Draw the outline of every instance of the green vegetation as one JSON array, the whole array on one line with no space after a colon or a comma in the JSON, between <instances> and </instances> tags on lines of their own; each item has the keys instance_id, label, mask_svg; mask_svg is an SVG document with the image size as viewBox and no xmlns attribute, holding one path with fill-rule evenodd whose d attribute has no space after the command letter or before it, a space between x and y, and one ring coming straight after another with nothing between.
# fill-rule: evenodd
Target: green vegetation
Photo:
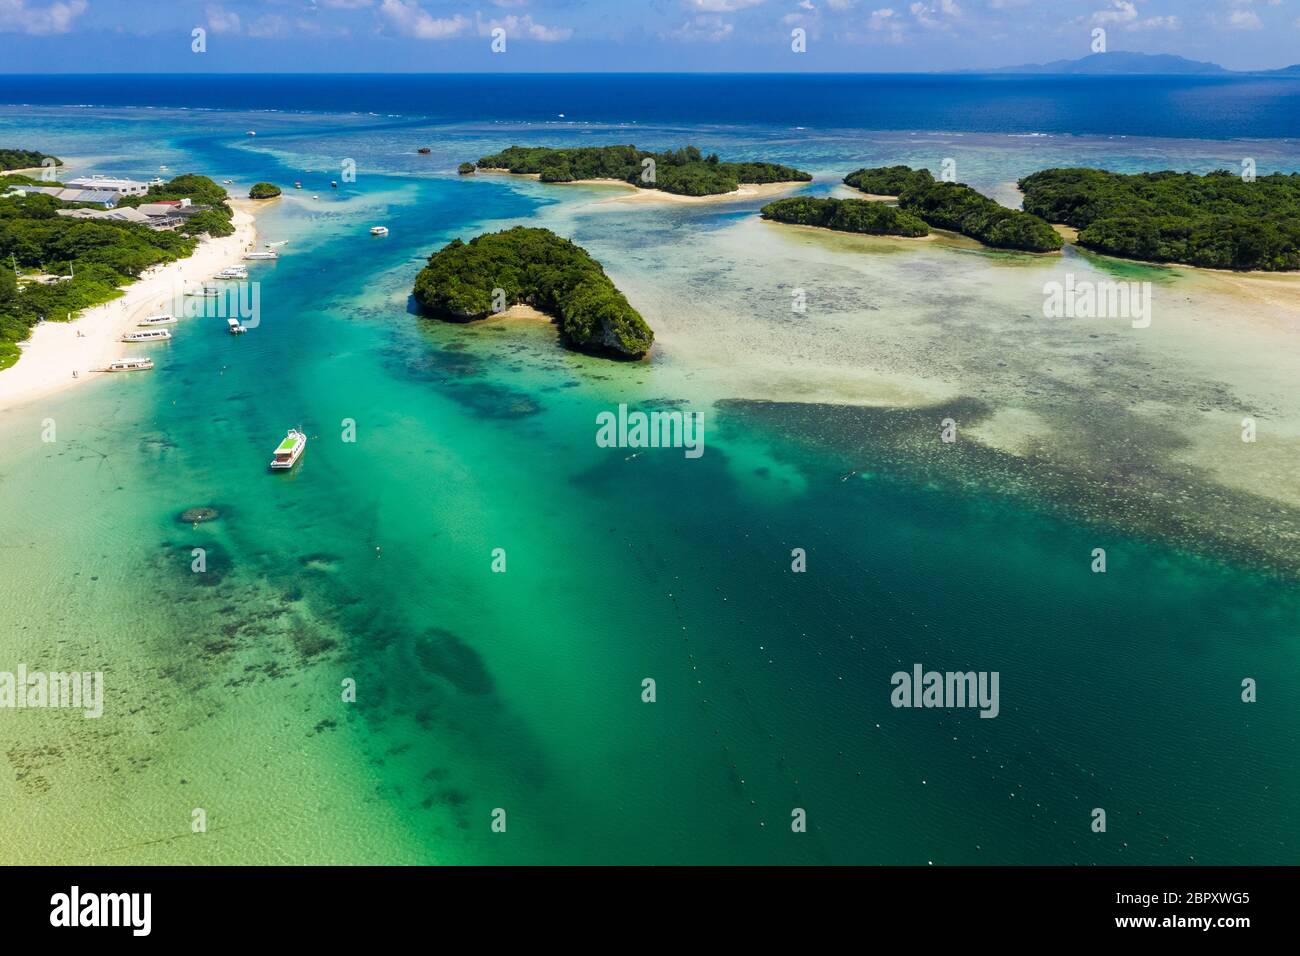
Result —
<instances>
[{"instance_id":1,"label":"green vegetation","mask_svg":"<svg viewBox=\"0 0 1300 956\"><path fill-rule=\"evenodd\" d=\"M458 173L461 175L468 175L474 173L476 167L474 163L466 162L461 162L458 167Z\"/></svg>"},{"instance_id":2,"label":"green vegetation","mask_svg":"<svg viewBox=\"0 0 1300 956\"><path fill-rule=\"evenodd\" d=\"M506 305L525 303L556 318L562 341L569 347L588 353L637 358L650 349L654 333L584 249L546 229L518 227L500 232L480 235L466 244L458 238L431 256L415 280L414 295L418 303L434 317L463 322L484 318L493 313L494 290L504 290Z\"/></svg>"},{"instance_id":3,"label":"green vegetation","mask_svg":"<svg viewBox=\"0 0 1300 956\"><path fill-rule=\"evenodd\" d=\"M0 170L7 170L42 167L45 160L51 160L50 166L63 166L62 161L56 157L31 150L0 148Z\"/></svg>"},{"instance_id":4,"label":"green vegetation","mask_svg":"<svg viewBox=\"0 0 1300 956\"><path fill-rule=\"evenodd\" d=\"M249 194L249 199L267 199L277 197L281 195L281 190L278 186L265 182L258 182L251 187Z\"/></svg>"},{"instance_id":5,"label":"green vegetation","mask_svg":"<svg viewBox=\"0 0 1300 956\"><path fill-rule=\"evenodd\" d=\"M564 149L512 146L500 153L481 157L477 163L478 168L507 170L513 173L538 174L542 182L568 182L593 179L614 179L643 188L690 196L717 195L736 191L741 184L811 181L811 174L783 165L764 162L740 163L721 162L715 153L705 157L694 145L658 153L640 150L630 144L613 146Z\"/></svg>"},{"instance_id":6,"label":"green vegetation","mask_svg":"<svg viewBox=\"0 0 1300 956\"><path fill-rule=\"evenodd\" d=\"M0 369L13 364L20 355L16 343L27 338L33 325L43 319L56 321L122 295L119 286L127 285L150 266L190 256L198 240L179 231L155 231L144 225L106 220L84 220L58 216L56 210L84 205L62 202L42 193L22 196L0 197ZM183 176L151 191L149 197L133 197L122 204L186 197L209 203L219 194L223 203L192 218L185 228L192 232L203 217L229 230L230 210L224 204L225 191L204 176ZM4 185L27 177L2 177L0 183Z\"/></svg>"},{"instance_id":7,"label":"green vegetation","mask_svg":"<svg viewBox=\"0 0 1300 956\"><path fill-rule=\"evenodd\" d=\"M1130 175L1083 168L1057 168L1036 173L1020 180L1025 209L1050 221L1064 223L1079 229L1078 244L1105 254L1148 261L1184 263L1204 267L1276 271L1300 269L1300 174L1273 174L1248 182L1227 170L1201 175L1168 171Z\"/></svg>"},{"instance_id":8,"label":"green vegetation","mask_svg":"<svg viewBox=\"0 0 1300 956\"><path fill-rule=\"evenodd\" d=\"M964 184L935 181L929 171L896 166L892 167L859 170L845 177L845 183L871 194L898 196L900 208L917 216L933 227L959 232L992 247L1039 252L1055 251L1062 247L1063 241L1047 222L1029 213L1006 208Z\"/></svg>"},{"instance_id":9,"label":"green vegetation","mask_svg":"<svg viewBox=\"0 0 1300 956\"><path fill-rule=\"evenodd\" d=\"M890 236L921 237L929 234L929 228L921 219L896 207L870 200L793 197L772 202L761 208L762 218L780 222L816 226L846 232Z\"/></svg>"},{"instance_id":10,"label":"green vegetation","mask_svg":"<svg viewBox=\"0 0 1300 956\"><path fill-rule=\"evenodd\" d=\"M934 181L928 170L916 170L902 164L890 167L860 169L843 178L844 183L868 194L883 196L899 197L909 186L926 185Z\"/></svg>"}]
</instances>

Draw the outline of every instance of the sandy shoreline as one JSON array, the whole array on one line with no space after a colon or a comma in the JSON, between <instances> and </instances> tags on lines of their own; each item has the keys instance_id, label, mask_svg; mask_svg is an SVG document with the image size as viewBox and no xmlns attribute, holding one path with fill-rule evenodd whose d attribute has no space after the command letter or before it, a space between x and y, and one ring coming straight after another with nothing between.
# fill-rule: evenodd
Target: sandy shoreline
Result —
<instances>
[{"instance_id":1,"label":"sandy shoreline","mask_svg":"<svg viewBox=\"0 0 1300 956\"><path fill-rule=\"evenodd\" d=\"M892 234L880 234L856 232L806 224L796 223L787 223L777 220L763 219L764 222L796 231L805 231L817 234L829 234L840 236L858 237L869 239L902 240L908 242L920 242L933 241L938 238L934 230L923 236L904 236Z\"/></svg>"},{"instance_id":2,"label":"sandy shoreline","mask_svg":"<svg viewBox=\"0 0 1300 956\"><path fill-rule=\"evenodd\" d=\"M173 311L173 298L179 287L200 284L228 265L236 264L257 240L253 204L232 199L234 234L224 238L203 240L189 258L147 269L136 282L125 288L123 296L87 310L71 322L44 322L36 326L22 348L22 353L16 364L0 372L0 411L6 411L99 377L93 370L127 354L150 358L158 351L152 346L119 342L121 335L148 314ZM173 330L186 326L183 319Z\"/></svg>"},{"instance_id":3,"label":"sandy shoreline","mask_svg":"<svg viewBox=\"0 0 1300 956\"><path fill-rule=\"evenodd\" d=\"M790 182L759 184L741 184L738 189L730 193L701 196L690 196L670 193L657 189L645 189L619 179L584 179L567 182L545 184L552 186L615 186L624 189L627 194L598 200L602 204L614 203L629 204L699 204L738 201L779 195L798 187L809 185L804 182ZM479 169L480 173L528 178L540 182L540 175L535 173L511 173L508 169Z\"/></svg>"}]
</instances>

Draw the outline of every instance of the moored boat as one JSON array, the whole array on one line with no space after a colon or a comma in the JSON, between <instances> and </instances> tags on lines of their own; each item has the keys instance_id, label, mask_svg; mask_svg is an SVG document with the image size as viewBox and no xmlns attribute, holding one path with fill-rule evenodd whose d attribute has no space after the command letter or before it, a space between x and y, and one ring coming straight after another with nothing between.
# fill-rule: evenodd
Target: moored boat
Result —
<instances>
[{"instance_id":1,"label":"moored boat","mask_svg":"<svg viewBox=\"0 0 1300 956\"><path fill-rule=\"evenodd\" d=\"M228 330L233 336L244 333L248 330L241 325L238 319L234 318L227 319Z\"/></svg>"},{"instance_id":2,"label":"moored boat","mask_svg":"<svg viewBox=\"0 0 1300 956\"><path fill-rule=\"evenodd\" d=\"M143 327L164 325L175 324L177 321L176 317L170 314L157 314L148 316L137 323L137 325Z\"/></svg>"},{"instance_id":3,"label":"moored boat","mask_svg":"<svg viewBox=\"0 0 1300 956\"><path fill-rule=\"evenodd\" d=\"M245 254L243 258L250 261L273 260L278 259L278 253L271 251L253 251Z\"/></svg>"},{"instance_id":4,"label":"moored boat","mask_svg":"<svg viewBox=\"0 0 1300 956\"><path fill-rule=\"evenodd\" d=\"M307 439L303 433L296 429L290 429L275 451L270 467L276 470L286 470L292 468L302 455Z\"/></svg>"},{"instance_id":5,"label":"moored boat","mask_svg":"<svg viewBox=\"0 0 1300 956\"><path fill-rule=\"evenodd\" d=\"M222 280L239 280L246 279L248 275L247 269L241 266L235 266L223 269L214 276L215 279Z\"/></svg>"},{"instance_id":6,"label":"moored boat","mask_svg":"<svg viewBox=\"0 0 1300 956\"><path fill-rule=\"evenodd\" d=\"M151 370L154 366L152 359L146 358L128 358L111 362L109 365L100 370L106 372L121 372L141 370Z\"/></svg>"},{"instance_id":7,"label":"moored boat","mask_svg":"<svg viewBox=\"0 0 1300 956\"><path fill-rule=\"evenodd\" d=\"M149 330L130 331L123 334L120 340L124 342L149 342L170 340L172 336L171 332L166 329L147 329Z\"/></svg>"},{"instance_id":8,"label":"moored boat","mask_svg":"<svg viewBox=\"0 0 1300 956\"><path fill-rule=\"evenodd\" d=\"M188 297L217 298L220 294L220 290L214 286L204 285L200 289L187 291L183 294Z\"/></svg>"},{"instance_id":9,"label":"moored boat","mask_svg":"<svg viewBox=\"0 0 1300 956\"><path fill-rule=\"evenodd\" d=\"M388 228L384 226L375 226L370 228L370 234L373 236L387 236L389 232Z\"/></svg>"}]
</instances>

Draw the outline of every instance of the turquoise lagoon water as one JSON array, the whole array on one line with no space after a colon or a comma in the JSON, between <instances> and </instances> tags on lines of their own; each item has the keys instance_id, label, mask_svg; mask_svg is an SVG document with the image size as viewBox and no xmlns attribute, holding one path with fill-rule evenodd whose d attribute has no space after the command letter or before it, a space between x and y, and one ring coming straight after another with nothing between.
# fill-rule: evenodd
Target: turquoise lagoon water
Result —
<instances>
[{"instance_id":1,"label":"turquoise lagoon water","mask_svg":"<svg viewBox=\"0 0 1300 956\"><path fill-rule=\"evenodd\" d=\"M1253 547L1257 511L1291 528L1294 507L1217 483L1212 468L1175 468L1188 442L1151 443L1133 472L1182 475L1189 502L1116 499L1113 513L1061 476L1150 411L1116 395L1131 382L1180 380L1185 393L1151 396L1159 407L1235 389L1283 420L1293 360L1278 355L1250 382L1217 382L1191 330L1136 347L1107 329L1013 349L975 334L975 317L1025 312L1010 290L1039 286L1047 265L951 242L904 244L774 233L749 204L620 206L613 191L449 174L455 163L513 142L628 141L627 130L468 123L434 128L403 119L43 108L2 112L2 136L110 171L195 170L220 178L305 183L259 216L260 240L288 240L277 263L249 267L260 286L262 321L245 337L226 336L219 318L186 320L150 375L95 382L0 417L0 638L5 657L33 668L104 670L107 714L97 722L62 712L6 712L0 806L6 862L875 863L1292 863L1297 853L1300 592L1274 549ZM621 365L564 352L541 322L441 325L414 316L407 294L424 256L452 238L523 221L549 225L591 249L661 335L650 362ZM726 155L760 155L814 169L821 194L855 164L957 159L966 180L993 193L1031 169L1075 160L1129 168L1229 165L1238 144L807 131L660 127L634 131L639 146L697 141ZM1009 407L1076 436L1017 472L1003 451L967 452L947 465L905 436L938 431L931 404L948 400L987 424ZM915 664L1001 673L1001 714L892 708L889 675ZM706 453L597 448L595 415L619 405L704 411ZM312 438L300 467L288 477L266 473L269 451L292 425ZM1240 507L1243 542L1188 515ZM1113 347L1117 382L1100 391L1080 370ZM789 286L815 290L807 324L790 324ZM1253 144L1262 171L1295 163L1284 144ZM219 521L185 526L176 515L197 504L220 508ZM1195 300L1196 286L1170 269L1151 274ZM358 159L358 180L331 191L343 158ZM1240 702L1242 678L1259 680L1259 703ZM1108 833L1090 832L1092 808L1108 810ZM1105 576L1088 570L1097 546L1109 552ZM806 549L808 572L791 573L791 549ZM792 809L807 810L808 833L791 833ZM190 572L194 547L207 549L207 573ZM1036 371L1056 394L1031 401ZM191 833L193 809L205 810L209 832ZM656 680L657 702L641 702L642 679ZM505 549L507 573L492 573L493 549Z\"/></svg>"}]
</instances>

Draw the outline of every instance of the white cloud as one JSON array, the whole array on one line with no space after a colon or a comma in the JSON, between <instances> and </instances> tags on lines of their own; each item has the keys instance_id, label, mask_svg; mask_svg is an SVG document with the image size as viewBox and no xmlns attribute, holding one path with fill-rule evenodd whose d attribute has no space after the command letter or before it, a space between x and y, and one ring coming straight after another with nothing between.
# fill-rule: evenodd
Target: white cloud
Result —
<instances>
[{"instance_id":1,"label":"white cloud","mask_svg":"<svg viewBox=\"0 0 1300 956\"><path fill-rule=\"evenodd\" d=\"M478 17L478 31L480 35L489 36L493 29L500 28L505 30L507 39L525 37L542 42L563 42L573 35L573 29L565 27L549 27L536 22L528 15L521 17L510 15L505 17L486 21Z\"/></svg>"},{"instance_id":2,"label":"white cloud","mask_svg":"<svg viewBox=\"0 0 1300 956\"><path fill-rule=\"evenodd\" d=\"M901 16L892 8L880 8L871 12L868 22L868 26L870 30L884 34L886 40L891 43L902 43L905 32Z\"/></svg>"},{"instance_id":3,"label":"white cloud","mask_svg":"<svg viewBox=\"0 0 1300 956\"><path fill-rule=\"evenodd\" d=\"M268 38L284 35L287 31L288 25L286 20L283 16L276 14L267 14L249 23L246 31L248 36L256 38Z\"/></svg>"},{"instance_id":4,"label":"white cloud","mask_svg":"<svg viewBox=\"0 0 1300 956\"><path fill-rule=\"evenodd\" d=\"M70 0L39 7L29 6L25 0L0 0L0 32L20 32L32 35L48 35L68 32L74 22L87 8L86 0Z\"/></svg>"},{"instance_id":5,"label":"white cloud","mask_svg":"<svg viewBox=\"0 0 1300 956\"><path fill-rule=\"evenodd\" d=\"M206 8L208 27L213 33L238 33L241 29L241 21L238 13L227 11L222 7L215 4Z\"/></svg>"},{"instance_id":6,"label":"white cloud","mask_svg":"<svg viewBox=\"0 0 1300 956\"><path fill-rule=\"evenodd\" d=\"M930 3L914 2L910 5L909 9L919 25L928 29L948 29L951 21L961 17L962 12L955 0L934 0Z\"/></svg>"},{"instance_id":7,"label":"white cloud","mask_svg":"<svg viewBox=\"0 0 1300 956\"><path fill-rule=\"evenodd\" d=\"M722 13L733 12L762 4L765 0L685 0L686 5L692 9L708 13Z\"/></svg>"},{"instance_id":8,"label":"white cloud","mask_svg":"<svg viewBox=\"0 0 1300 956\"><path fill-rule=\"evenodd\" d=\"M421 39L441 39L459 35L467 31L473 24L469 19L459 14L444 18L436 18L427 13L416 3L403 0L382 0L380 11L397 30L405 35Z\"/></svg>"},{"instance_id":9,"label":"white cloud","mask_svg":"<svg viewBox=\"0 0 1300 956\"><path fill-rule=\"evenodd\" d=\"M1136 22L1125 28L1129 30L1155 30L1159 29L1176 30L1180 28L1180 19L1175 15L1149 17Z\"/></svg>"},{"instance_id":10,"label":"white cloud","mask_svg":"<svg viewBox=\"0 0 1300 956\"><path fill-rule=\"evenodd\" d=\"M668 38L691 41L718 42L730 36L734 30L734 26L720 17L711 15L698 15L684 23L678 28L667 34Z\"/></svg>"},{"instance_id":11,"label":"white cloud","mask_svg":"<svg viewBox=\"0 0 1300 956\"><path fill-rule=\"evenodd\" d=\"M1229 25L1235 29L1252 30L1257 30L1262 27L1262 23L1258 15L1252 11L1246 10L1236 10L1231 13L1228 19Z\"/></svg>"},{"instance_id":12,"label":"white cloud","mask_svg":"<svg viewBox=\"0 0 1300 956\"><path fill-rule=\"evenodd\" d=\"M1110 9L1099 11L1092 14L1092 21L1099 24L1110 23L1127 23L1138 19L1138 12L1134 4L1128 0L1112 0Z\"/></svg>"}]
</instances>

